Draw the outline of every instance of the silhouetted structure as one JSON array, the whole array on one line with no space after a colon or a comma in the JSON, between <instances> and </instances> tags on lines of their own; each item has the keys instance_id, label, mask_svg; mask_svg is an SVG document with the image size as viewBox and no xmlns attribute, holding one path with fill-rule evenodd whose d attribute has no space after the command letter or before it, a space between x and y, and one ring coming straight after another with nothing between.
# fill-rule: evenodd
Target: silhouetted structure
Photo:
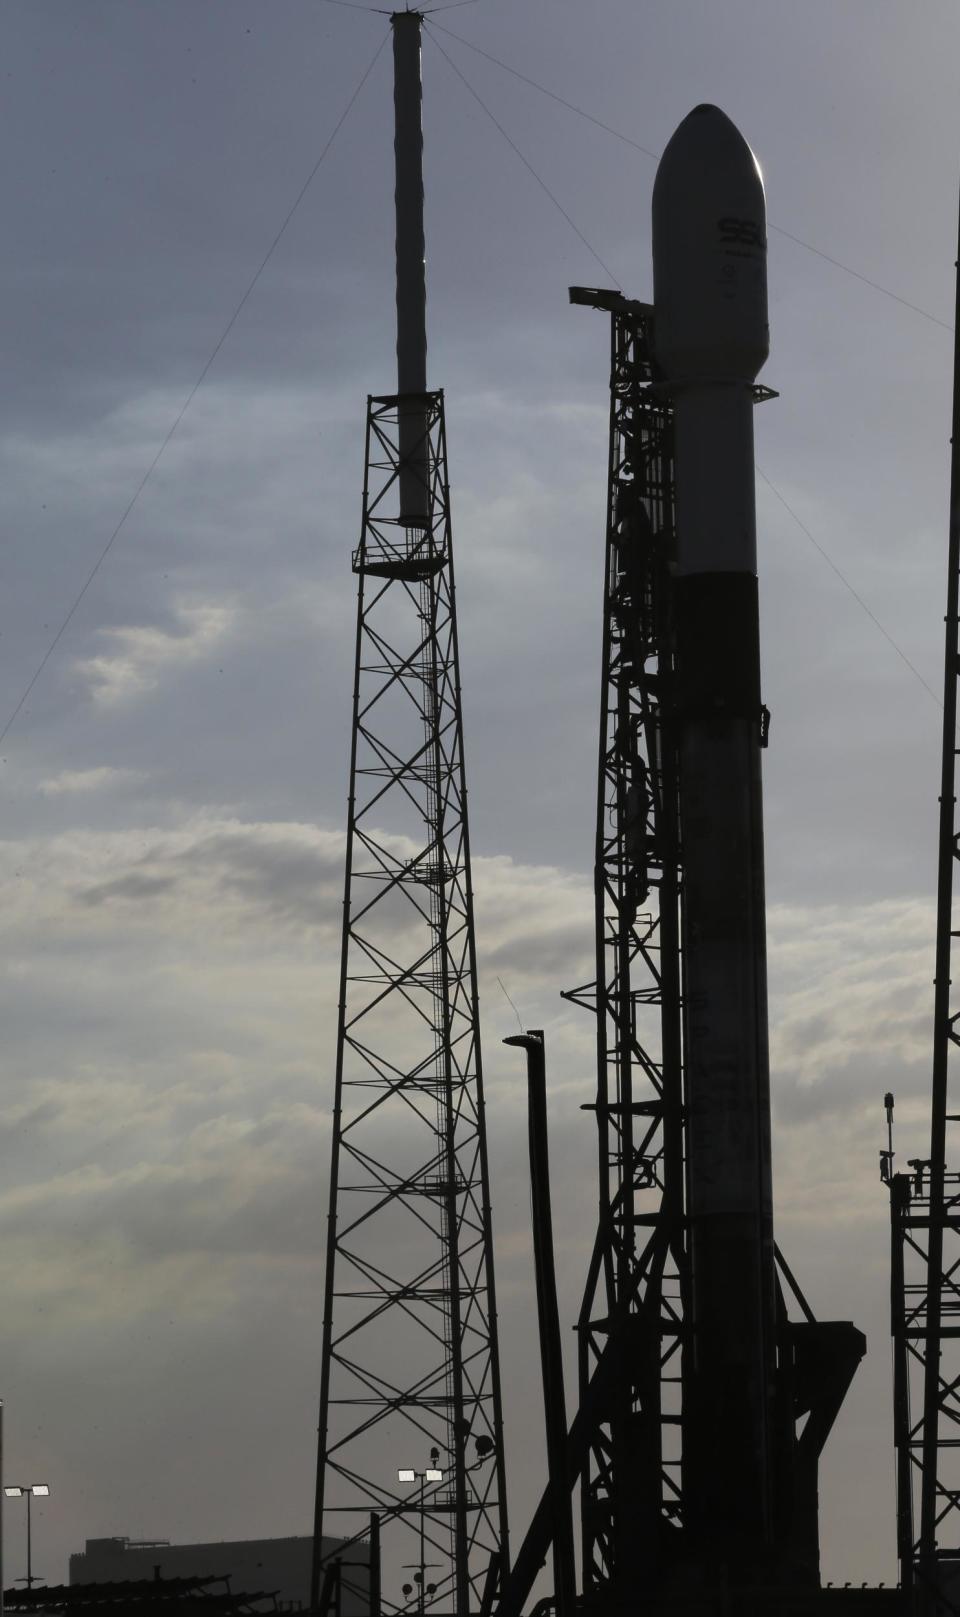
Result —
<instances>
[{"instance_id":1,"label":"silhouetted structure","mask_svg":"<svg viewBox=\"0 0 960 1617\"><path fill-rule=\"evenodd\" d=\"M960 660L960 274L958 270L956 305L940 806L931 1134L929 1158L911 1160L909 1173L895 1172L892 1129L893 1095L887 1095L888 1149L881 1154L883 1178L889 1184L892 1227L892 1330L894 1346L894 1426L897 1457L897 1533L901 1580L919 1617L960 1613L960 1169L947 1166L948 1125L960 1123L956 1052L960 1006L952 985L955 937L960 936L954 906L954 867L960 852L960 832L956 804L957 709Z\"/></svg>"},{"instance_id":2,"label":"silhouetted structure","mask_svg":"<svg viewBox=\"0 0 960 1617\"><path fill-rule=\"evenodd\" d=\"M580 1612L668 1617L761 1617L898 1610L898 1591L821 1589L817 1481L819 1457L866 1343L852 1323L817 1321L773 1241L760 760L770 723L760 695L752 408L770 393L754 381L767 352L764 199L756 162L736 129L717 108L700 107L684 121L663 154L654 194L654 306L640 305L617 294L574 288L572 300L610 310L612 318L611 416L596 860L596 980L569 995L596 1015L599 1220L580 1319L580 1399L568 1440L566 1476L580 1485L582 1551ZM502 1617L520 1614L554 1533L548 1488L514 1563L499 1610Z\"/></svg>"},{"instance_id":3,"label":"silhouetted structure","mask_svg":"<svg viewBox=\"0 0 960 1617\"><path fill-rule=\"evenodd\" d=\"M507 1556L507 1525L458 652L443 394L426 388L426 353L419 13L394 15L396 146L398 392L368 400L362 525L353 565L359 584L339 1018L326 1265L312 1603L320 1606L336 1595L319 1548L321 1530L377 1536L384 1547L379 1601L386 1612L408 1605L401 1584L418 1585L417 1604L465 1617L478 1609L490 1570Z\"/></svg>"},{"instance_id":4,"label":"silhouetted structure","mask_svg":"<svg viewBox=\"0 0 960 1617\"><path fill-rule=\"evenodd\" d=\"M230 1576L218 1575L190 1578L162 1578L156 1575L149 1579L141 1580L34 1587L30 1590L15 1588L4 1593L4 1609L29 1614L84 1612L84 1617L120 1617L129 1612L132 1617L267 1617L280 1609L274 1591L232 1592Z\"/></svg>"},{"instance_id":5,"label":"silhouetted structure","mask_svg":"<svg viewBox=\"0 0 960 1617\"><path fill-rule=\"evenodd\" d=\"M229 1578L234 1589L267 1588L275 1593L280 1610L298 1609L307 1607L313 1542L311 1534L266 1539L173 1544L164 1540L134 1541L121 1536L87 1539L84 1550L71 1555L69 1565L70 1586L130 1583L159 1576L166 1582L207 1576L212 1571ZM339 1557L350 1562L344 1581L342 1617L365 1617L369 1609L367 1550L363 1544L348 1550L340 1540L328 1540L324 1547L331 1559Z\"/></svg>"}]
</instances>

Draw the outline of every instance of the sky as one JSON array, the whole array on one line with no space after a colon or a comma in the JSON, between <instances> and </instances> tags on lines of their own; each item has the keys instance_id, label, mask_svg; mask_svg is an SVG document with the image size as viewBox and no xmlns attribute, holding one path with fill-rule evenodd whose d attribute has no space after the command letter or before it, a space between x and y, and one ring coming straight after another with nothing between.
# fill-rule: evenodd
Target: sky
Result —
<instances>
[{"instance_id":1,"label":"sky","mask_svg":"<svg viewBox=\"0 0 960 1617\"><path fill-rule=\"evenodd\" d=\"M0 838L0 1362L8 1480L51 1485L34 1518L34 1567L55 1582L88 1536L235 1538L307 1532L311 1520L353 633L365 397L394 387L391 54L385 48L303 192L389 26L386 17L313 0L7 0L0 11L4 349L0 413L0 730ZM960 20L947 0L726 0L482 1L440 15L423 51L430 384L446 390L513 1541L518 1543L542 1475L521 1072L499 1040L516 1026L496 978L547 1039L563 1318L573 1320L594 1225L590 1020L558 995L590 974L592 825L600 653L609 330L604 316L567 306L569 284L612 285L649 300L652 157L697 102L720 104L758 152L769 200L771 357L761 379L781 394L756 414L764 699L773 714L765 782L777 1238L820 1317L854 1319L869 1345L821 1470L824 1577L840 1582L895 1577L886 1204L877 1173L885 1089L897 1092L897 1151L921 1155L927 1126L960 105L954 91ZM470 49L476 46L627 137L621 141ZM7 1580L25 1570L22 1510L5 1520ZM439 50L438 41L523 156L523 162ZM126 520L79 603L80 591L126 511Z\"/></svg>"}]
</instances>

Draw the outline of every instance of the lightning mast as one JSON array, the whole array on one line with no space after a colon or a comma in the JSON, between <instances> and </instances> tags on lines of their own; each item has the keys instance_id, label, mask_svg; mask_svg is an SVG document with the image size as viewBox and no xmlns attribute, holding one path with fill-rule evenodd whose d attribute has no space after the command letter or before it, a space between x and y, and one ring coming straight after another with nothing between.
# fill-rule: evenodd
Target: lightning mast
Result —
<instances>
[{"instance_id":1,"label":"lightning mast","mask_svg":"<svg viewBox=\"0 0 960 1617\"><path fill-rule=\"evenodd\" d=\"M326 1542L334 1534L381 1544L380 1610L431 1609L466 1617L491 1601L507 1556L506 1500L461 704L443 393L427 389L420 60L422 15L410 10L392 16L395 82L397 394L368 398L362 532L352 563L359 585L341 972L326 1264L311 1606L334 1603L339 1580ZM359 1557L338 1549L343 1569Z\"/></svg>"},{"instance_id":2,"label":"lightning mast","mask_svg":"<svg viewBox=\"0 0 960 1617\"><path fill-rule=\"evenodd\" d=\"M892 1127L881 1161L891 1196L892 1244L892 1330L894 1346L894 1422L897 1463L898 1548L902 1586L911 1592L918 1617L960 1612L960 1170L948 1167L948 1126L959 1123L955 1049L960 1041L960 1009L951 980L956 961L953 942L960 934L954 888L954 865L960 854L960 833L956 805L957 716L960 671L960 251L958 247L942 742L930 1156L909 1162L911 1173L894 1172ZM886 1096L889 1127L894 1097Z\"/></svg>"}]
</instances>

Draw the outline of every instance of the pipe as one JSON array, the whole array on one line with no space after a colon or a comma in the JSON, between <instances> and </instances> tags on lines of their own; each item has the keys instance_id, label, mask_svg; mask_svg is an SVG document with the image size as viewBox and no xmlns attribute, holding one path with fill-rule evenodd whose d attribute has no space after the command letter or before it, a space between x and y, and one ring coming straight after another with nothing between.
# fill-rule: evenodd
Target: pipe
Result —
<instances>
[{"instance_id":1,"label":"pipe","mask_svg":"<svg viewBox=\"0 0 960 1617\"><path fill-rule=\"evenodd\" d=\"M369 1593L369 1617L381 1617L381 1565L380 1518L377 1512L371 1512L370 1517L369 1552L369 1571L368 1575Z\"/></svg>"},{"instance_id":2,"label":"pipe","mask_svg":"<svg viewBox=\"0 0 960 1617\"><path fill-rule=\"evenodd\" d=\"M504 1039L504 1044L524 1048L527 1054L529 1142L535 1272L544 1397L548 1467L552 1497L554 1590L558 1617L575 1617L576 1581L564 1385L552 1226L548 1146L544 1038L542 1030L534 1030Z\"/></svg>"}]
</instances>

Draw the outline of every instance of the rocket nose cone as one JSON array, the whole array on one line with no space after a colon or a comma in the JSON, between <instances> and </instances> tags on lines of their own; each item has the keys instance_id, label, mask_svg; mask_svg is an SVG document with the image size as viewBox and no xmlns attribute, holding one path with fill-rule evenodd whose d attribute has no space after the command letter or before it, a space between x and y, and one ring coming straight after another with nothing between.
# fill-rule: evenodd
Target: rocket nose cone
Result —
<instances>
[{"instance_id":1,"label":"rocket nose cone","mask_svg":"<svg viewBox=\"0 0 960 1617\"><path fill-rule=\"evenodd\" d=\"M659 163L653 194L653 232L655 344L658 359L669 378L753 378L766 357L768 342L766 319L766 227L763 182L755 156L732 120L719 107L701 103L686 116L669 141Z\"/></svg>"},{"instance_id":2,"label":"rocket nose cone","mask_svg":"<svg viewBox=\"0 0 960 1617\"><path fill-rule=\"evenodd\" d=\"M733 121L716 105L704 103L692 109L675 130L661 157L655 182L654 195L664 187L685 183L691 168L708 170L714 186L733 180L753 186L759 184L762 198L762 177L756 157Z\"/></svg>"}]
</instances>

